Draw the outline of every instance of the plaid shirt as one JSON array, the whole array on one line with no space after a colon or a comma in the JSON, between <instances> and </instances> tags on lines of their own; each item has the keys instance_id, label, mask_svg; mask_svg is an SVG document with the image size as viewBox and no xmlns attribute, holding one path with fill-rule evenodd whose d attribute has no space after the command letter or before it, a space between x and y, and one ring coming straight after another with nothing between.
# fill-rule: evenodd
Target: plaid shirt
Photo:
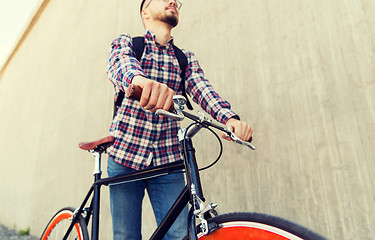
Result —
<instances>
[{"instance_id":1,"label":"plaid shirt","mask_svg":"<svg viewBox=\"0 0 375 240\"><path fill-rule=\"evenodd\" d=\"M115 138L114 144L109 150L109 154L116 162L138 170L148 167L152 162L155 166L182 160L177 134L180 127L179 122L164 117L160 117L151 112L144 110L137 101L124 98L121 106L116 113L110 128L110 132ZM173 49L173 38L164 47L156 42L154 34L147 30L145 34L145 48L140 63L136 58L132 46L132 38L128 35L121 35L112 42L109 60L107 67L107 73L115 88L115 98L117 98L120 89L124 91L131 82L134 76L141 75L150 79L166 84L178 94L180 94L181 70ZM185 88L188 95L208 113L215 119L225 124L228 119L237 115L231 111L229 103L220 98L208 81L204 78L204 74L196 58L192 52L183 50L188 60L188 64L185 76Z\"/></svg>"}]
</instances>

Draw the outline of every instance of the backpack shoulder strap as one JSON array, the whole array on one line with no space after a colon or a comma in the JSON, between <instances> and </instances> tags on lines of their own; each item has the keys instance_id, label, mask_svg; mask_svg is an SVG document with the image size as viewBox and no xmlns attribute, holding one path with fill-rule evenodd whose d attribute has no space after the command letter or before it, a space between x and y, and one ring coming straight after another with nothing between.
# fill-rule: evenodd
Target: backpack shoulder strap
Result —
<instances>
[{"instance_id":1,"label":"backpack shoulder strap","mask_svg":"<svg viewBox=\"0 0 375 240\"><path fill-rule=\"evenodd\" d=\"M178 46L173 45L174 51L179 64L180 68L182 72L181 73L181 77L183 80L184 82L185 74L186 70L188 61L186 56L182 51L182 50L177 47Z\"/></svg>"},{"instance_id":2,"label":"backpack shoulder strap","mask_svg":"<svg viewBox=\"0 0 375 240\"><path fill-rule=\"evenodd\" d=\"M186 70L188 63L187 57L186 56L181 49L180 50L177 46L173 45L174 51L180 67L181 71L181 82L182 94L186 99L187 100L186 105L189 110L193 110L193 108L187 96L185 86L185 76Z\"/></svg>"},{"instance_id":3,"label":"backpack shoulder strap","mask_svg":"<svg viewBox=\"0 0 375 240\"><path fill-rule=\"evenodd\" d=\"M144 38L145 37L139 36L138 37L134 37L132 38L133 44L133 50L135 53L137 60L140 61L143 54L145 45Z\"/></svg>"}]
</instances>

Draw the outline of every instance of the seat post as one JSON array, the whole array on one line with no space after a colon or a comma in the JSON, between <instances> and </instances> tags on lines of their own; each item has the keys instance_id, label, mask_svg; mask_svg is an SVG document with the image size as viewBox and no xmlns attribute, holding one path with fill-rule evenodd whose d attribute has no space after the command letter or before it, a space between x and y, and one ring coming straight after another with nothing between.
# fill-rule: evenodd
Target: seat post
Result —
<instances>
[{"instance_id":1,"label":"seat post","mask_svg":"<svg viewBox=\"0 0 375 240\"><path fill-rule=\"evenodd\" d=\"M99 240L99 232L100 198L100 184L95 183L101 179L102 170L101 172L101 157L102 153L106 152L107 148L112 145L115 139L113 136L109 136L95 141L89 142L85 142L79 143L79 147L83 150L87 150L94 155L95 159L95 168L93 173L95 181L93 187L94 195L92 201L92 218L93 216L92 225L92 235L91 240Z\"/></svg>"},{"instance_id":2,"label":"seat post","mask_svg":"<svg viewBox=\"0 0 375 240\"><path fill-rule=\"evenodd\" d=\"M92 240L98 240L99 238L99 226L100 206L100 185L94 185L93 207L93 211L92 232ZM95 168L93 173L95 181L95 182L101 179L101 173L102 175L101 166L101 156L103 152L97 149L97 151L93 150L89 151L94 155L95 159Z\"/></svg>"},{"instance_id":3,"label":"seat post","mask_svg":"<svg viewBox=\"0 0 375 240\"><path fill-rule=\"evenodd\" d=\"M95 181L100 179L100 176L97 180L97 177L101 175L102 171L101 170L101 156L102 152L93 150L89 151L94 155L95 159L95 165L93 174L95 178Z\"/></svg>"}]
</instances>

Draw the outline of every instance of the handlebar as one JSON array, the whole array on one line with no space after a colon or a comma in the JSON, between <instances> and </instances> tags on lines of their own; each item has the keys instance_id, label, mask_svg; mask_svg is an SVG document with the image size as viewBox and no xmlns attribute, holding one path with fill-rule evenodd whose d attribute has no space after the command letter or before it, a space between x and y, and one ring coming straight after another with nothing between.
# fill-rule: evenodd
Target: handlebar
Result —
<instances>
[{"instance_id":1,"label":"handlebar","mask_svg":"<svg viewBox=\"0 0 375 240\"><path fill-rule=\"evenodd\" d=\"M255 147L249 142L244 141L235 135L230 126L227 126L222 124L216 123L204 117L203 113L199 112L201 116L200 117L186 112L182 110L182 114L186 117L203 125L206 127L212 127L217 129L223 132L228 136L236 143L243 145L250 148L251 150L255 150Z\"/></svg>"},{"instance_id":2,"label":"handlebar","mask_svg":"<svg viewBox=\"0 0 375 240\"><path fill-rule=\"evenodd\" d=\"M178 95L173 97L174 106L173 104L168 111L162 109L158 109L155 113L159 115L173 119L178 121L182 121L186 117L196 122L197 122L205 127L212 127L217 129L223 132L229 136L234 142L248 147L253 150L256 148L249 142L244 141L235 135L230 126L226 126L212 121L204 117L203 113L199 112L200 116L197 116L193 114L183 111L186 101L185 97ZM142 89L138 86L131 83L125 92L126 97L130 99L138 100L139 101L141 97L142 93Z\"/></svg>"}]
</instances>

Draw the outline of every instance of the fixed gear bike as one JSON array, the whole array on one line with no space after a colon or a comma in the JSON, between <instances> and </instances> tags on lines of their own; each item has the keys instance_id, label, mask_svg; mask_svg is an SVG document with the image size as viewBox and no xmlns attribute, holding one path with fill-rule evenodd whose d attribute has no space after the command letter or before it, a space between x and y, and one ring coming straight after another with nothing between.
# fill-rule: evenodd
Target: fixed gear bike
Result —
<instances>
[{"instance_id":1,"label":"fixed gear bike","mask_svg":"<svg viewBox=\"0 0 375 240\"><path fill-rule=\"evenodd\" d=\"M106 178L101 178L101 156L114 141L114 137L110 136L96 141L83 143L79 145L81 149L90 151L95 157L94 182L79 208L65 207L58 211L48 223L42 235L40 240L53 239L68 239L89 240L88 226L91 219L91 240L99 240L100 186L106 185L117 184L165 175L178 171L184 171L187 183L163 220L149 239L158 240L162 239L186 205L190 203L189 219L187 228L188 233L184 240L227 240L231 239L242 240L321 240L325 238L306 228L282 218L259 213L237 212L218 215L215 209L218 205L213 203L206 204L202 189L194 148L191 139L203 128L209 129L216 136L220 143L221 149L219 156L215 162L221 157L222 145L219 137L211 128L219 130L225 133L235 142L246 146L254 150L255 148L249 143L241 140L227 127L205 118L202 113L198 116L183 111L186 101L183 96L174 96L174 109L170 111L158 110L157 114L179 121L187 118L193 121L191 125L179 131L179 138L182 149L183 161L152 167L129 174ZM129 98L140 99L139 89L131 85L126 93ZM200 224L195 224L198 219ZM91 200L90 204L86 205Z\"/></svg>"}]
</instances>

